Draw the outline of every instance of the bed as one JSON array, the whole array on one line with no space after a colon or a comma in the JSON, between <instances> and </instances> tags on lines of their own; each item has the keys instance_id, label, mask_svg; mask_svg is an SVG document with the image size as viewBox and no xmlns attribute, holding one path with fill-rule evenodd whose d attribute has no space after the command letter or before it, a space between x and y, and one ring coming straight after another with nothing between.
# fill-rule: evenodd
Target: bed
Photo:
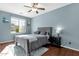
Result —
<instances>
[{"instance_id":1,"label":"bed","mask_svg":"<svg viewBox=\"0 0 79 59\"><path fill-rule=\"evenodd\" d=\"M29 35L25 34L27 35L16 35L16 45L20 45L21 46L25 49L26 53L26 55L30 55L30 51L31 52L34 50L39 48L44 45L48 43L49 35L40 34L27 34ZM45 33L43 32L47 32L51 34L50 35L52 35L52 27L40 27L39 26L38 31Z\"/></svg>"}]
</instances>

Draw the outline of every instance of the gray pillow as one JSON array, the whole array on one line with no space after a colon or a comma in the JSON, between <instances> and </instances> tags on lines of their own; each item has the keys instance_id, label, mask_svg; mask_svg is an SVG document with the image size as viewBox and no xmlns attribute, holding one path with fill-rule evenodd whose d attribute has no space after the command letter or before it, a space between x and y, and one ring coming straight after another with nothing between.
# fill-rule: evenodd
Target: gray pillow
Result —
<instances>
[{"instance_id":1,"label":"gray pillow","mask_svg":"<svg viewBox=\"0 0 79 59\"><path fill-rule=\"evenodd\" d=\"M36 32L33 33L35 34L40 34L40 31L36 31Z\"/></svg>"}]
</instances>

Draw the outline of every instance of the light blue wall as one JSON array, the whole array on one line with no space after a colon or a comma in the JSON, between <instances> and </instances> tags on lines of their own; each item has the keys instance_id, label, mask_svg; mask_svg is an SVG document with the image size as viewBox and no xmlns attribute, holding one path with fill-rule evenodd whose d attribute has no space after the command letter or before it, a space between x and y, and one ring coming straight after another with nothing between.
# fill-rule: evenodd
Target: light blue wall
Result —
<instances>
[{"instance_id":1,"label":"light blue wall","mask_svg":"<svg viewBox=\"0 0 79 59\"><path fill-rule=\"evenodd\" d=\"M0 42L4 42L13 40L13 38L15 34L11 34L10 27L11 29L11 16L13 16L26 19L26 23L28 19L30 22L31 20L31 18L25 17L19 15L8 13L9 12L0 11ZM3 18L4 16L8 21L9 19L9 23L4 23L2 22ZM30 33L31 31L31 26L28 26L26 32L26 33ZM26 25L27 27L27 24ZM30 25L31 25L31 24L30 23ZM28 32L28 30L29 30L29 31Z\"/></svg>"},{"instance_id":2,"label":"light blue wall","mask_svg":"<svg viewBox=\"0 0 79 59\"><path fill-rule=\"evenodd\" d=\"M66 6L53 11L49 12L45 14L43 14L32 19L32 33L34 31L39 27L44 26L48 26L53 27L59 25L63 26L64 28L62 35L62 45L70 47L77 49L79 49L79 4L73 4ZM71 44L68 43L71 42Z\"/></svg>"},{"instance_id":3,"label":"light blue wall","mask_svg":"<svg viewBox=\"0 0 79 59\"><path fill-rule=\"evenodd\" d=\"M10 40L11 39L10 30L10 19L11 19L10 15L2 12L0 12L0 42L4 41L5 40ZM9 20L9 23L3 23L3 21L2 21L4 17L8 20Z\"/></svg>"}]
</instances>

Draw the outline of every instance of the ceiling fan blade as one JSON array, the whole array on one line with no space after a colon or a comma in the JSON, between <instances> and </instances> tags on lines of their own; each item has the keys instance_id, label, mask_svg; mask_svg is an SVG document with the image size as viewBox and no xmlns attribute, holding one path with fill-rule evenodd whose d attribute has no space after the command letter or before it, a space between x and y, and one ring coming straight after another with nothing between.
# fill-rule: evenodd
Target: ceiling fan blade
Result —
<instances>
[{"instance_id":1,"label":"ceiling fan blade","mask_svg":"<svg viewBox=\"0 0 79 59\"><path fill-rule=\"evenodd\" d=\"M45 8L44 8L38 8L36 9L45 10Z\"/></svg>"},{"instance_id":2,"label":"ceiling fan blade","mask_svg":"<svg viewBox=\"0 0 79 59\"><path fill-rule=\"evenodd\" d=\"M33 11L31 10L27 11L29 12Z\"/></svg>"},{"instance_id":3,"label":"ceiling fan blade","mask_svg":"<svg viewBox=\"0 0 79 59\"><path fill-rule=\"evenodd\" d=\"M38 11L35 12L38 14Z\"/></svg>"},{"instance_id":4,"label":"ceiling fan blade","mask_svg":"<svg viewBox=\"0 0 79 59\"><path fill-rule=\"evenodd\" d=\"M33 7L29 6L24 5L24 7L32 8Z\"/></svg>"}]
</instances>

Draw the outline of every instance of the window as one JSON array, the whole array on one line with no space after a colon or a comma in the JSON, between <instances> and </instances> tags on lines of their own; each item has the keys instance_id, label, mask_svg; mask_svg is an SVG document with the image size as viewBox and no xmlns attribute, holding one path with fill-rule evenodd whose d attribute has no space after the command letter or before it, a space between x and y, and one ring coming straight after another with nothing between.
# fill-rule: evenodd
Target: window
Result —
<instances>
[{"instance_id":1,"label":"window","mask_svg":"<svg viewBox=\"0 0 79 59\"><path fill-rule=\"evenodd\" d=\"M11 33L25 33L26 31L26 20L24 19L13 17L11 17Z\"/></svg>"}]
</instances>

